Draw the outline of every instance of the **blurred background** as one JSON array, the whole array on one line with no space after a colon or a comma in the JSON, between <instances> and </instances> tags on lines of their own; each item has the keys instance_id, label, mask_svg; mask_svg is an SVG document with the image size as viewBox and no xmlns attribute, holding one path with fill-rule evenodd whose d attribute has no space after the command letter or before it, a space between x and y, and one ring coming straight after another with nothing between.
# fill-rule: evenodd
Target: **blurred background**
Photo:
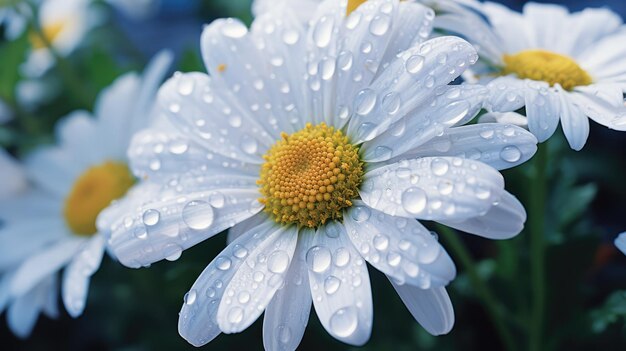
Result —
<instances>
[{"instance_id":1,"label":"blurred background","mask_svg":"<svg viewBox=\"0 0 626 351\"><path fill-rule=\"evenodd\" d=\"M626 350L626 257L615 249L612 242L617 233L626 229L626 134L612 131L593 123L586 149L578 153L569 149L559 133L550 140L550 152L562 160L550 165L548 256L548 322L545 332L552 350ZM23 156L40 144L53 142L53 126L56 121L76 109L91 109L97 93L124 72L142 69L150 57L165 47L176 52L175 71L204 71L199 54L199 38L203 25L218 17L237 17L251 23L250 0L157 0L149 10L133 17L104 2L98 2L97 23L77 50L67 58L84 80L84 96L77 96L63 86L62 73L53 68L37 80L25 78L20 70L28 45L27 38L0 42L0 145L16 156ZM82 317L73 320L63 311L57 321L42 316L29 339L20 341L7 329L4 318L0 319L0 350L182 350L195 349L179 336L177 330L178 313L184 295L202 270L225 245L226 237L222 234L185 252L177 262L158 262L149 269L133 270L124 268L107 257L92 280L86 311ZM384 276L370 268L374 305L374 324L371 340L362 350L502 350L502 345L463 269L459 267L459 275L449 289L456 313L456 326L448 336L431 337L412 318ZM525 343L522 331L529 310L528 243L525 234L506 242L495 242L459 233L479 263L478 270L510 313L508 317L521 344ZM261 319L241 334L222 335L204 348L217 350L262 350ZM313 312L301 346L302 350L344 350L352 348L329 337ZM626 19L626 0L552 0L575 10L591 7L608 7ZM530 186L527 177L531 164L505 172L508 190L524 200ZM500 1L519 11L525 1Z\"/></svg>"}]
</instances>

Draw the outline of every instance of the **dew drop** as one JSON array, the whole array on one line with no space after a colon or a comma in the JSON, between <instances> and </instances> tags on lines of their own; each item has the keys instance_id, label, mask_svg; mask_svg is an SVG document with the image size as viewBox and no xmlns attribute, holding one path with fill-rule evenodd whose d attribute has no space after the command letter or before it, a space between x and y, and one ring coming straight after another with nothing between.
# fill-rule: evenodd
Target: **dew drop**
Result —
<instances>
[{"instance_id":1,"label":"dew drop","mask_svg":"<svg viewBox=\"0 0 626 351\"><path fill-rule=\"evenodd\" d=\"M330 275L332 276L327 277L324 282L324 291L329 295L331 295L338 291L339 288L341 284L341 282L337 277Z\"/></svg>"},{"instance_id":2,"label":"dew drop","mask_svg":"<svg viewBox=\"0 0 626 351\"><path fill-rule=\"evenodd\" d=\"M343 267L347 265L349 263L350 259L350 252L345 248L341 247L336 250L334 257L334 264L338 267Z\"/></svg>"},{"instance_id":3,"label":"dew drop","mask_svg":"<svg viewBox=\"0 0 626 351\"><path fill-rule=\"evenodd\" d=\"M391 20L389 16L385 15L376 15L372 20L369 27L370 33L377 36L381 36L387 33L390 27Z\"/></svg>"},{"instance_id":4,"label":"dew drop","mask_svg":"<svg viewBox=\"0 0 626 351\"><path fill-rule=\"evenodd\" d=\"M400 108L401 103L399 94L392 92L387 94L383 97L382 103L382 107L385 112L390 115L393 115L397 113Z\"/></svg>"},{"instance_id":5,"label":"dew drop","mask_svg":"<svg viewBox=\"0 0 626 351\"><path fill-rule=\"evenodd\" d=\"M415 74L419 72L423 68L424 64L424 57L420 55L414 55L410 57L409 57L405 63L405 67L408 72L412 74Z\"/></svg>"},{"instance_id":6,"label":"dew drop","mask_svg":"<svg viewBox=\"0 0 626 351\"><path fill-rule=\"evenodd\" d=\"M355 99L355 112L360 115L366 115L370 113L373 109L376 103L376 93L371 89L365 89L360 91L357 95Z\"/></svg>"},{"instance_id":7,"label":"dew drop","mask_svg":"<svg viewBox=\"0 0 626 351\"><path fill-rule=\"evenodd\" d=\"M358 324L357 312L355 307L349 306L351 307L342 308L333 313L330 319L330 328L337 336L342 337L347 337L351 335L356 331Z\"/></svg>"},{"instance_id":8,"label":"dew drop","mask_svg":"<svg viewBox=\"0 0 626 351\"><path fill-rule=\"evenodd\" d=\"M191 305L195 303L197 296L196 290L192 289L186 295L185 293L184 300L186 305Z\"/></svg>"},{"instance_id":9,"label":"dew drop","mask_svg":"<svg viewBox=\"0 0 626 351\"><path fill-rule=\"evenodd\" d=\"M242 259L246 257L248 253L248 251L243 245L237 244L233 246L233 255L237 258Z\"/></svg>"},{"instance_id":10,"label":"dew drop","mask_svg":"<svg viewBox=\"0 0 626 351\"><path fill-rule=\"evenodd\" d=\"M209 228L212 224L214 219L214 212L212 206L207 202L197 200L199 201L192 201L186 204L182 210L182 218L186 225L190 228L196 230L201 230Z\"/></svg>"},{"instance_id":11,"label":"dew drop","mask_svg":"<svg viewBox=\"0 0 626 351\"><path fill-rule=\"evenodd\" d=\"M241 147L244 152L248 154L255 154L258 149L258 144L255 138L247 134L244 134L241 139L240 144Z\"/></svg>"},{"instance_id":12,"label":"dew drop","mask_svg":"<svg viewBox=\"0 0 626 351\"><path fill-rule=\"evenodd\" d=\"M286 252L282 251L275 251L269 256L267 264L269 271L275 273L279 274L285 272L289 265L289 260L290 262L289 256Z\"/></svg>"},{"instance_id":13,"label":"dew drop","mask_svg":"<svg viewBox=\"0 0 626 351\"><path fill-rule=\"evenodd\" d=\"M148 226L152 226L157 225L160 219L160 212L154 209L149 209L144 212L143 215L142 220L143 218L143 223Z\"/></svg>"},{"instance_id":14,"label":"dew drop","mask_svg":"<svg viewBox=\"0 0 626 351\"><path fill-rule=\"evenodd\" d=\"M235 306L229 310L227 317L229 322L234 324L239 323L243 320L243 318L244 312L242 308L238 306Z\"/></svg>"},{"instance_id":15,"label":"dew drop","mask_svg":"<svg viewBox=\"0 0 626 351\"><path fill-rule=\"evenodd\" d=\"M244 304L248 303L250 300L250 294L246 291L241 291L238 295L238 299L237 299L239 303Z\"/></svg>"},{"instance_id":16,"label":"dew drop","mask_svg":"<svg viewBox=\"0 0 626 351\"><path fill-rule=\"evenodd\" d=\"M213 207L217 208L221 208L224 206L225 202L225 196L220 192L216 192L212 194L211 194L209 198L209 202Z\"/></svg>"},{"instance_id":17,"label":"dew drop","mask_svg":"<svg viewBox=\"0 0 626 351\"><path fill-rule=\"evenodd\" d=\"M241 38L247 34L247 28L241 22L230 19L228 19L224 24L221 29L221 31L224 36L237 39L237 38Z\"/></svg>"},{"instance_id":18,"label":"dew drop","mask_svg":"<svg viewBox=\"0 0 626 351\"><path fill-rule=\"evenodd\" d=\"M342 71L346 71L350 69L352 67L353 59L352 53L349 51L342 51L339 55L337 59L337 65Z\"/></svg>"},{"instance_id":19,"label":"dew drop","mask_svg":"<svg viewBox=\"0 0 626 351\"><path fill-rule=\"evenodd\" d=\"M354 206L352 210L350 212L351 218L356 222L362 222L366 221L370 218L371 214L371 210L368 207L364 206Z\"/></svg>"},{"instance_id":20,"label":"dew drop","mask_svg":"<svg viewBox=\"0 0 626 351\"><path fill-rule=\"evenodd\" d=\"M434 174L438 176L442 176L446 174L448 172L449 168L449 162L442 158L435 158L431 163L431 169L433 173Z\"/></svg>"},{"instance_id":21,"label":"dew drop","mask_svg":"<svg viewBox=\"0 0 626 351\"><path fill-rule=\"evenodd\" d=\"M511 145L512 146L507 146L502 149L500 153L500 156L504 161L512 163L518 162L521 158L522 154L518 147Z\"/></svg>"},{"instance_id":22,"label":"dew drop","mask_svg":"<svg viewBox=\"0 0 626 351\"><path fill-rule=\"evenodd\" d=\"M334 22L332 17L323 16L316 25L313 32L313 40L319 48L324 48L329 45L332 38L332 34L334 27Z\"/></svg>"},{"instance_id":23,"label":"dew drop","mask_svg":"<svg viewBox=\"0 0 626 351\"><path fill-rule=\"evenodd\" d=\"M389 244L389 239L386 235L382 234L377 234L373 239L372 241L373 245L377 250L382 251L386 250L388 248Z\"/></svg>"},{"instance_id":24,"label":"dew drop","mask_svg":"<svg viewBox=\"0 0 626 351\"><path fill-rule=\"evenodd\" d=\"M425 192L421 189L416 187L411 187L403 192L401 198L401 203L403 207L408 213L413 214L419 214L425 209L427 201L427 197Z\"/></svg>"},{"instance_id":25,"label":"dew drop","mask_svg":"<svg viewBox=\"0 0 626 351\"><path fill-rule=\"evenodd\" d=\"M320 246L315 246L308 250L306 256L306 260L309 267L312 271L317 273L321 273L325 271L330 267L332 256L330 251L328 248Z\"/></svg>"},{"instance_id":26,"label":"dew drop","mask_svg":"<svg viewBox=\"0 0 626 351\"><path fill-rule=\"evenodd\" d=\"M220 256L217 258L216 259L216 267L220 270L225 271L229 269L230 269L232 262L228 257Z\"/></svg>"}]
</instances>

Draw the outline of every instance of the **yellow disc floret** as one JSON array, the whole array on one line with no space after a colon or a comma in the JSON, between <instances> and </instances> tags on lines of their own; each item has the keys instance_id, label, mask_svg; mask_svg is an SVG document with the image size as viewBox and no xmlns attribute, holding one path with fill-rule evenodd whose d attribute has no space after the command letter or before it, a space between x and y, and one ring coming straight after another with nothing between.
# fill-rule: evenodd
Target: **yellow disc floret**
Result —
<instances>
[{"instance_id":1,"label":"yellow disc floret","mask_svg":"<svg viewBox=\"0 0 626 351\"><path fill-rule=\"evenodd\" d=\"M265 205L265 210L275 221L285 225L292 224L314 228L320 226L329 220L342 218L342 210L352 205L351 200L357 197L363 174L363 165L358 154L358 147L351 144L346 136L341 132L323 123L315 126L309 124L303 129L290 135L283 133L281 138L264 156L265 162L262 167L258 183L263 197L259 201Z\"/></svg>"},{"instance_id":2,"label":"yellow disc floret","mask_svg":"<svg viewBox=\"0 0 626 351\"><path fill-rule=\"evenodd\" d=\"M589 74L576 63L573 59L566 56L543 50L526 50L516 54L503 56L505 66L502 71L502 75L515 74L520 78L547 82L552 86L558 83L565 90L571 91L574 87L588 85L592 83L592 79Z\"/></svg>"},{"instance_id":3,"label":"yellow disc floret","mask_svg":"<svg viewBox=\"0 0 626 351\"><path fill-rule=\"evenodd\" d=\"M96 233L96 219L99 213L105 208L114 200L123 196L135 181L126 164L119 162L107 162L90 168L78 177L65 201L64 212L64 216L69 227L75 234L87 236Z\"/></svg>"},{"instance_id":4,"label":"yellow disc floret","mask_svg":"<svg viewBox=\"0 0 626 351\"><path fill-rule=\"evenodd\" d=\"M55 41L64 28L66 24L64 21L57 21L41 27L41 32L29 32L29 38L30 42L33 48L38 49L42 49L47 47Z\"/></svg>"},{"instance_id":5,"label":"yellow disc floret","mask_svg":"<svg viewBox=\"0 0 626 351\"><path fill-rule=\"evenodd\" d=\"M346 15L349 15L355 10L362 4L367 0L348 0L347 6L346 9Z\"/></svg>"}]
</instances>

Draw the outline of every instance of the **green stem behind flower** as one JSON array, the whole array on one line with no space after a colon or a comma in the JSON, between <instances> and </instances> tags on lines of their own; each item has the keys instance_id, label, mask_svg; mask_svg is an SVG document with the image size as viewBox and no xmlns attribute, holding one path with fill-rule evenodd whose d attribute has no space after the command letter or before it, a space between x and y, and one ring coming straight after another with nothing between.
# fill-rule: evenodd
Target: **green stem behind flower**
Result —
<instances>
[{"instance_id":1,"label":"green stem behind flower","mask_svg":"<svg viewBox=\"0 0 626 351\"><path fill-rule=\"evenodd\" d=\"M488 286L480 276L477 270L476 265L469 252L459 238L457 233L448 227L442 225L438 225L438 230L442 237L446 242L446 246L451 250L456 259L458 259L465 270L472 286L485 307L490 318L501 339L507 350L514 351L517 349L515 342L512 335L507 326L504 316L504 310L502 305L498 303Z\"/></svg>"},{"instance_id":2,"label":"green stem behind flower","mask_svg":"<svg viewBox=\"0 0 626 351\"><path fill-rule=\"evenodd\" d=\"M542 350L545 313L546 284L545 267L545 221L547 178L548 149L546 144L540 144L537 152L534 158L534 172L531 179L529 209L530 253L530 263L532 294L532 307L529 328L530 339L529 350L534 351Z\"/></svg>"}]
</instances>

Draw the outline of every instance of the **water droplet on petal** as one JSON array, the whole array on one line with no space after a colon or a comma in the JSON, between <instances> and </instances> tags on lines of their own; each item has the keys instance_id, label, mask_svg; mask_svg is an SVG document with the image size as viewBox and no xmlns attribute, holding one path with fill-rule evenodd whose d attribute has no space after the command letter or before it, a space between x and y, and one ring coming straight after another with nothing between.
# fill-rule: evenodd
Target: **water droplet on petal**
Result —
<instances>
[{"instance_id":1,"label":"water droplet on petal","mask_svg":"<svg viewBox=\"0 0 626 351\"><path fill-rule=\"evenodd\" d=\"M237 306L236 306L232 308L231 308L228 313L227 318L229 322L234 324L239 323L243 320L244 312L242 308Z\"/></svg>"},{"instance_id":2,"label":"water droplet on petal","mask_svg":"<svg viewBox=\"0 0 626 351\"><path fill-rule=\"evenodd\" d=\"M325 271L330 267L332 255L329 249L325 247L319 246L315 246L308 250L306 256L306 260L309 267L312 271L317 273L321 273Z\"/></svg>"},{"instance_id":3,"label":"water droplet on petal","mask_svg":"<svg viewBox=\"0 0 626 351\"><path fill-rule=\"evenodd\" d=\"M438 176L442 176L446 174L447 173L449 169L449 165L448 161L442 158L435 158L431 163L431 169L434 174Z\"/></svg>"},{"instance_id":4,"label":"water droplet on petal","mask_svg":"<svg viewBox=\"0 0 626 351\"><path fill-rule=\"evenodd\" d=\"M197 294L195 290L193 289L189 291L184 297L185 304L190 305L194 304L196 300L197 296Z\"/></svg>"},{"instance_id":5,"label":"water droplet on petal","mask_svg":"<svg viewBox=\"0 0 626 351\"><path fill-rule=\"evenodd\" d=\"M408 213L413 214L418 214L422 212L425 208L427 203L427 198L426 194L422 189L415 187L411 187L403 192L401 198L401 203L403 207Z\"/></svg>"},{"instance_id":6,"label":"water droplet on petal","mask_svg":"<svg viewBox=\"0 0 626 351\"><path fill-rule=\"evenodd\" d=\"M186 225L190 228L196 230L201 230L209 228L212 225L214 217L214 212L212 206L208 203L204 201L192 201L187 203L182 210L182 218Z\"/></svg>"},{"instance_id":7,"label":"water droplet on petal","mask_svg":"<svg viewBox=\"0 0 626 351\"><path fill-rule=\"evenodd\" d=\"M519 161L521 158L522 154L518 147L512 145L503 148L500 153L500 157L505 161L512 163Z\"/></svg>"},{"instance_id":8,"label":"water droplet on petal","mask_svg":"<svg viewBox=\"0 0 626 351\"><path fill-rule=\"evenodd\" d=\"M424 57L420 55L414 55L410 57L409 57L405 63L405 67L408 72L412 74L415 74L419 72L423 68L424 64Z\"/></svg>"},{"instance_id":9,"label":"water droplet on petal","mask_svg":"<svg viewBox=\"0 0 626 351\"><path fill-rule=\"evenodd\" d=\"M142 220L143 218L143 223L148 226L152 226L157 225L160 219L160 212L154 209L149 209L144 212L143 215Z\"/></svg>"},{"instance_id":10,"label":"water droplet on petal","mask_svg":"<svg viewBox=\"0 0 626 351\"><path fill-rule=\"evenodd\" d=\"M373 109L376 103L376 94L373 90L369 89L365 89L360 91L357 95L355 99L355 112L360 115L366 115L370 113Z\"/></svg>"},{"instance_id":11,"label":"water droplet on petal","mask_svg":"<svg viewBox=\"0 0 626 351\"><path fill-rule=\"evenodd\" d=\"M324 282L324 291L329 295L331 295L335 293L339 288L341 284L341 282L337 277L330 275L332 276L327 277Z\"/></svg>"},{"instance_id":12,"label":"water droplet on petal","mask_svg":"<svg viewBox=\"0 0 626 351\"><path fill-rule=\"evenodd\" d=\"M227 257L221 256L217 258L216 259L216 267L220 270L225 271L229 269L230 269L232 263L230 259Z\"/></svg>"},{"instance_id":13,"label":"water droplet on petal","mask_svg":"<svg viewBox=\"0 0 626 351\"><path fill-rule=\"evenodd\" d=\"M246 35L248 30L247 30L246 26L241 23L241 22L230 19L228 19L224 24L221 29L221 31L224 36L237 39L242 37Z\"/></svg>"},{"instance_id":14,"label":"water droplet on petal","mask_svg":"<svg viewBox=\"0 0 626 351\"><path fill-rule=\"evenodd\" d=\"M352 219L357 222L363 222L369 219L371 215L371 211L368 207L364 206L354 206L350 213Z\"/></svg>"},{"instance_id":15,"label":"water droplet on petal","mask_svg":"<svg viewBox=\"0 0 626 351\"><path fill-rule=\"evenodd\" d=\"M370 23L369 29L372 34L377 36L381 36L387 33L390 27L391 20L389 16L385 15L376 15Z\"/></svg>"},{"instance_id":16,"label":"water droplet on petal","mask_svg":"<svg viewBox=\"0 0 626 351\"><path fill-rule=\"evenodd\" d=\"M356 331L358 324L357 312L355 307L349 306L351 307L342 308L333 313L331 317L329 322L331 331L336 335L340 337L347 337L351 335Z\"/></svg>"},{"instance_id":17,"label":"water droplet on petal","mask_svg":"<svg viewBox=\"0 0 626 351\"><path fill-rule=\"evenodd\" d=\"M285 272L287 270L290 261L289 256L286 252L282 251L275 251L269 256L267 264L269 271L277 274Z\"/></svg>"}]
</instances>

